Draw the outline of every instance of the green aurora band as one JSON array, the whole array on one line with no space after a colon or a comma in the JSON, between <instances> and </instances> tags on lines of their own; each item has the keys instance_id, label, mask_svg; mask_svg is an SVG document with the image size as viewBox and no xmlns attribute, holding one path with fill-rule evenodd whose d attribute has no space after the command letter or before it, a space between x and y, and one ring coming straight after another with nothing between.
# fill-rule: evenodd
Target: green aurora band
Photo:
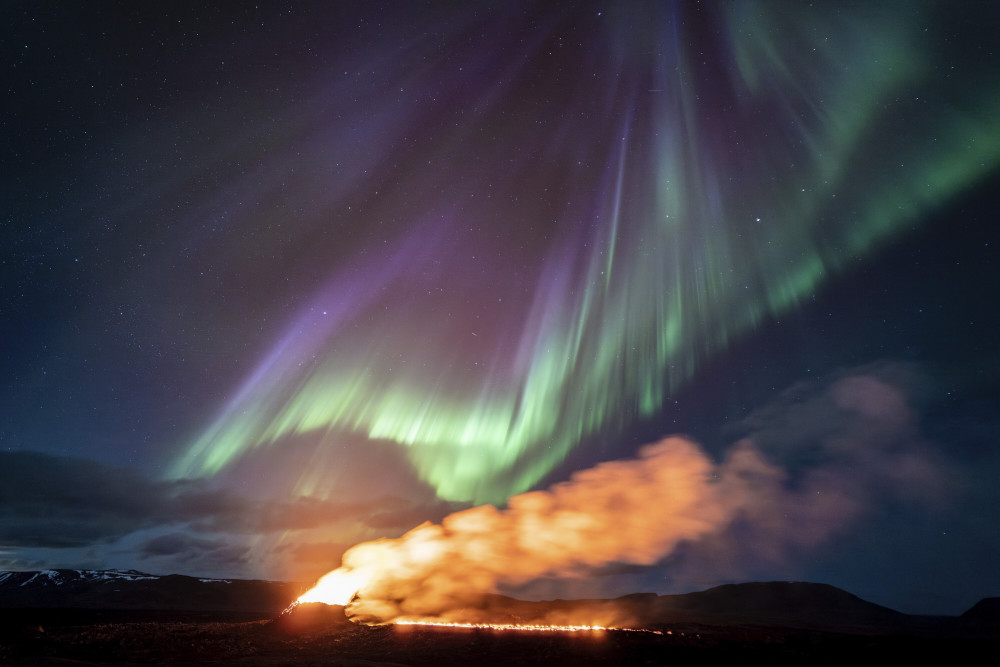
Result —
<instances>
[{"instance_id":1,"label":"green aurora band","mask_svg":"<svg viewBox=\"0 0 1000 667\"><path fill-rule=\"evenodd\" d=\"M333 496L341 443L369 439L399 443L419 475L446 501L497 503L540 482L584 438L657 415L668 395L690 380L700 362L767 320L797 307L828 281L918 225L939 205L993 173L1000 159L1000 90L995 75L949 52L946 36L957 28L943 6L906 2L893 5L807 8L780 3L721 3L716 12L696 15L679 3L636 4L595 17L562 11L526 30L518 59L504 51L506 78L479 82L470 95L477 103L462 123L423 141L421 157L394 175L392 198L406 204L409 224L337 268L172 470L173 477L212 476L254 452L308 441L310 453L291 489L299 495ZM569 75L542 57L556 34L582 34ZM462 233L472 222L507 251L489 260L490 246ZM432 63L421 73L399 71L400 86L412 87L436 74ZM392 110L397 136L407 135L415 110ZM437 40L468 41L468 26L459 22ZM418 38L393 55L401 59L430 46ZM396 143L385 138L365 148L384 157ZM538 83L552 81L543 104Z\"/></svg>"}]
</instances>

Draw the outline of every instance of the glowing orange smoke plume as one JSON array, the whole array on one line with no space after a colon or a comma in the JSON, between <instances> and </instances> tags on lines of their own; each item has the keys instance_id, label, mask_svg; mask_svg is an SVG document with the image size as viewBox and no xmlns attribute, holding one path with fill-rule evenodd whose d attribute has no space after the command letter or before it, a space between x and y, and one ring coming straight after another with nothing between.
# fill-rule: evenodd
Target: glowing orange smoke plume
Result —
<instances>
[{"instance_id":1,"label":"glowing orange smoke plume","mask_svg":"<svg viewBox=\"0 0 1000 667\"><path fill-rule=\"evenodd\" d=\"M838 428L810 436L806 443L818 464L799 469L794 478L765 459L749 439L735 443L721 463L715 463L692 442L676 436L643 448L636 459L608 462L580 472L550 489L510 497L507 510L485 505L448 515L440 525L424 523L401 537L362 543L345 552L341 567L328 574L299 600L344 605L351 618L374 621L430 620L461 623L493 621L482 607L485 593L496 592L500 584L517 586L545 576L573 577L591 574L593 568L612 563L655 564L686 542L685 555L673 567L699 569L714 576L739 574L741 555L753 562L779 563L799 551L814 548L838 532L885 494L933 502L945 488L947 477L936 469L934 456L920 443L911 413L899 391L871 376L841 378L823 395L792 410L781 422L791 420L793 435L813 432L801 425L835 408ZM549 619L555 624L606 624L603 619ZM774 421L765 413L757 418L765 425Z\"/></svg>"},{"instance_id":2,"label":"glowing orange smoke plume","mask_svg":"<svg viewBox=\"0 0 1000 667\"><path fill-rule=\"evenodd\" d=\"M732 513L719 481L717 467L693 444L683 438L671 438L643 449L637 459L608 462L578 473L547 491L531 492L512 497L504 511L487 504L449 515L439 525L424 523L397 539L381 539L356 545L344 554L342 567L326 575L298 601L348 605L351 615L387 622L400 617L425 618L468 605L483 593L494 591L498 583L519 584L547 575L567 575L614 561L642 564L654 564L683 540L694 539L718 529Z\"/></svg>"}]
</instances>

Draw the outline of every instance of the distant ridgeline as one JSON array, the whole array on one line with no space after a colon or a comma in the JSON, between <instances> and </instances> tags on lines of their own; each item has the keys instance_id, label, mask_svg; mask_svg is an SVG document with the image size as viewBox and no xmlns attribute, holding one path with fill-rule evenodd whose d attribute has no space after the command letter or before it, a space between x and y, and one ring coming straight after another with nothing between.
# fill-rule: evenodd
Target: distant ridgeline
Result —
<instances>
[{"instance_id":1,"label":"distant ridgeline","mask_svg":"<svg viewBox=\"0 0 1000 667\"><path fill-rule=\"evenodd\" d=\"M235 580L200 578L178 575L157 576L132 570L68 570L62 569L22 572L0 572L0 608L50 608L155 610L280 612L305 589L301 584L256 580Z\"/></svg>"}]
</instances>

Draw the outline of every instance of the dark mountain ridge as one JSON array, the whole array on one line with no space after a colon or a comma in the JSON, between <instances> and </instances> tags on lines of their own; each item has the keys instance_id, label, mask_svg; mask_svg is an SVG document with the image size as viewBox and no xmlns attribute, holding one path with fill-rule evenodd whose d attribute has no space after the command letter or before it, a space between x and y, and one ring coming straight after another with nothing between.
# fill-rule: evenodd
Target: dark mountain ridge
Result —
<instances>
[{"instance_id":1,"label":"dark mountain ridge","mask_svg":"<svg viewBox=\"0 0 1000 667\"><path fill-rule=\"evenodd\" d=\"M996 598L982 601L961 617L912 616L876 605L832 586L800 582L767 582L726 585L683 595L633 594L614 599L525 601L498 595L485 596L474 607L446 612L440 619L466 622L562 625L593 624L637 630L632 632L532 632L402 625L370 626L348 620L352 609L315 603L300 605L282 614L307 585L272 581L211 579L177 575L159 576L128 570L45 570L37 572L0 572L0 664L242 664L430 665L472 663L482 665L726 664L756 656L771 664L841 664L862 654L871 659L943 662L994 653L1000 634Z\"/></svg>"},{"instance_id":2,"label":"dark mountain ridge","mask_svg":"<svg viewBox=\"0 0 1000 667\"><path fill-rule=\"evenodd\" d=\"M886 627L921 619L867 601L833 586L806 582L755 582L717 586L703 591L677 595L631 594L616 599L525 601L498 595L487 596L473 609L460 610L461 615L471 615L480 621L538 623L664 624L682 622L726 624L745 623L806 627ZM179 575L158 576L133 570L109 570L62 569L24 572L0 572L0 608L43 609L205 611L248 612L277 615L309 586L299 583L256 580L201 578ZM960 617L970 621L989 622L996 621L996 599L986 598Z\"/></svg>"},{"instance_id":3,"label":"dark mountain ridge","mask_svg":"<svg viewBox=\"0 0 1000 667\"><path fill-rule=\"evenodd\" d=\"M60 569L25 572L0 572L0 608L49 608L107 610L170 610L255 612L268 614L280 612L306 588L303 584L258 580L200 578L181 575L153 575L132 570L76 570Z\"/></svg>"}]
</instances>

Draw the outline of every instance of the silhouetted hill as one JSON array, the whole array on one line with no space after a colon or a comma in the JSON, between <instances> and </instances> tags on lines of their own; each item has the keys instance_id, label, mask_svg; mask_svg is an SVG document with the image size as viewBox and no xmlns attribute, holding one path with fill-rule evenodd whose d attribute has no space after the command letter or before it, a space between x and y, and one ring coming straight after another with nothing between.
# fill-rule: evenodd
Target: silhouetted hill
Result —
<instances>
[{"instance_id":1,"label":"silhouetted hill","mask_svg":"<svg viewBox=\"0 0 1000 667\"><path fill-rule=\"evenodd\" d=\"M761 582L725 585L698 592L676 595L634 594L612 599L525 601L499 595L486 595L476 606L443 612L442 619L465 622L567 625L598 625L615 627L748 626L829 630L839 632L882 633L887 632L952 633L970 631L991 636L1000 624L1000 598L986 598L960 617L932 617L910 616L867 601L830 585L800 582ZM102 610L106 612L212 612L253 613L263 617L275 617L306 589L306 585L273 581L199 578L179 575L158 576L131 570L46 570L34 572L0 572L0 610ZM314 612L315 619L309 625L326 622ZM374 620L355 617L355 621Z\"/></svg>"},{"instance_id":2,"label":"silhouetted hill","mask_svg":"<svg viewBox=\"0 0 1000 667\"><path fill-rule=\"evenodd\" d=\"M880 625L896 623L906 616L899 612L864 600L852 594L830 585L804 582L754 582L719 586L697 593L659 597L654 605L656 616L665 619L686 615L738 622L813 624L823 626L864 625Z\"/></svg>"},{"instance_id":3,"label":"silhouetted hill","mask_svg":"<svg viewBox=\"0 0 1000 667\"><path fill-rule=\"evenodd\" d=\"M960 616L964 619L985 622L991 622L1000 625L1000 598L996 597L983 598Z\"/></svg>"},{"instance_id":4,"label":"silhouetted hill","mask_svg":"<svg viewBox=\"0 0 1000 667\"><path fill-rule=\"evenodd\" d=\"M687 624L731 625L744 624L795 627L835 628L839 630L895 627L913 618L894 610L864 600L833 586L801 582L763 582L725 585L698 592L675 595L633 594L610 600L560 600L528 602L502 596L488 596L480 606L452 613L453 617L479 622L578 625L641 626Z\"/></svg>"},{"instance_id":5,"label":"silhouetted hill","mask_svg":"<svg viewBox=\"0 0 1000 667\"><path fill-rule=\"evenodd\" d=\"M984 600L961 617L910 616L868 602L831 586L796 582L775 582L729 585L682 595L632 594L617 599L524 601L498 595L485 596L472 608L450 611L442 618L465 622L562 625L603 625L632 631L540 632L396 625L368 626L349 621L344 607L310 604L280 614L304 587L288 583L151 575L134 571L49 570L0 573L0 664L230 664L272 666L276 664L406 665L475 664L479 666L649 664L700 665L753 661L774 665L841 665L862 655L868 661L966 663L997 652L1000 624L996 619L997 598Z\"/></svg>"},{"instance_id":6,"label":"silhouetted hill","mask_svg":"<svg viewBox=\"0 0 1000 667\"><path fill-rule=\"evenodd\" d=\"M303 588L302 584L256 580L198 578L180 575L157 576L132 570L45 570L33 572L0 572L0 608L72 608L76 609L226 611L278 613L300 594Z\"/></svg>"}]
</instances>

